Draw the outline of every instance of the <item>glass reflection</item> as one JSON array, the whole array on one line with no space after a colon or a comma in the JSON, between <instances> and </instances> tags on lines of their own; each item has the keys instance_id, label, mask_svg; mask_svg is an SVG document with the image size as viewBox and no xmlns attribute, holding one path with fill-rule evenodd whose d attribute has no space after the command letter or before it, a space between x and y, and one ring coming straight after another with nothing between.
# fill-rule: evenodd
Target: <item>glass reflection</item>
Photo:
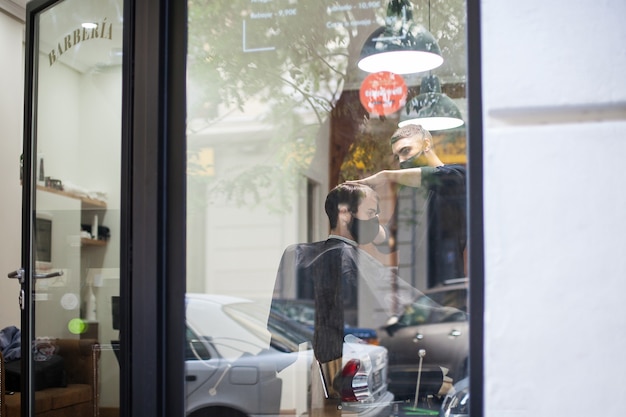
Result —
<instances>
[{"instance_id":1,"label":"glass reflection","mask_svg":"<svg viewBox=\"0 0 626 417\"><path fill-rule=\"evenodd\" d=\"M35 264L37 277L34 286L34 334L35 361L45 353L63 356L66 380L52 391L41 390L35 393L35 412L39 415L97 415L101 413L119 413L119 369L112 341L119 339L111 299L119 295L121 132L123 18L121 0L63 0L55 3L41 12L36 19L36 39L29 39L36 47L32 80L34 88L33 97L32 141L36 157L34 217L39 228L35 236ZM19 413L19 397L7 400L11 415ZM43 381L39 374L35 373L35 385Z\"/></svg>"},{"instance_id":2,"label":"glass reflection","mask_svg":"<svg viewBox=\"0 0 626 417\"><path fill-rule=\"evenodd\" d=\"M226 399L254 391L261 403L245 404L245 413L336 414L349 409L360 414L388 413L392 407L437 410L448 388L466 373L467 327L454 328L454 342L440 337L442 330L421 329L421 340L400 338L410 306L426 293L435 312L461 308L431 294L436 289L466 287L465 126L447 130L414 133L402 139L416 139L416 144L396 149L390 141L410 100L419 95L422 78L436 74L443 90L465 114L465 5L463 1L413 2L413 20L434 33L445 61L436 71L398 75L385 71L369 74L356 67L366 38L387 23L387 2L210 1L189 3L188 102L188 305L188 374L207 356L223 364L209 366L213 376L187 384L187 412L198 413L219 406L237 408ZM360 201L339 216L341 238L333 249L351 253L352 279L335 264L326 247L335 226L324 205L330 190L347 181L359 181L376 203L359 214ZM222 390L210 391L214 381L228 379L231 371L243 363L250 374L236 376L249 383L222 385ZM196 311L189 297L197 293L217 304L213 313ZM456 316L426 325L467 323L464 313ZM266 380L268 392L260 397L264 384L250 382ZM395 178L413 173L410 182ZM396 345L410 352L407 357L396 350ZM453 171L453 180L438 174ZM241 313L242 305L256 312Z\"/></svg>"}]
</instances>

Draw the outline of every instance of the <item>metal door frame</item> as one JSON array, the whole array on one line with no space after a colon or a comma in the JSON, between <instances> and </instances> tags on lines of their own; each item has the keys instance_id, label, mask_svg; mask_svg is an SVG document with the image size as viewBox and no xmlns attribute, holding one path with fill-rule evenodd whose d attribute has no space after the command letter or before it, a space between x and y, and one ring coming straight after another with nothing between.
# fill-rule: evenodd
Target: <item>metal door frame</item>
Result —
<instances>
[{"instance_id":1,"label":"metal door frame","mask_svg":"<svg viewBox=\"0 0 626 417\"><path fill-rule=\"evenodd\" d=\"M124 46L122 178L128 179L122 185L122 210L121 280L121 365L124 370L121 377L121 417L144 415L159 417L184 416L184 322L185 267L186 173L186 61L187 1L163 0L125 0L125 42Z\"/></svg>"}]
</instances>

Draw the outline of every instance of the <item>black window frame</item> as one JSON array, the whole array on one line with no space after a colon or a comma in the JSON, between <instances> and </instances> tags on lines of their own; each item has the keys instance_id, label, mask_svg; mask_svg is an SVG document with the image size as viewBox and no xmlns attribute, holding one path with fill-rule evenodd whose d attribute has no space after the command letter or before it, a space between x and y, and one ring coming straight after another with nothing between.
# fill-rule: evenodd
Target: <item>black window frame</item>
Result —
<instances>
[{"instance_id":1,"label":"black window frame","mask_svg":"<svg viewBox=\"0 0 626 417\"><path fill-rule=\"evenodd\" d=\"M484 323L483 319L484 305L484 273L483 168L483 118L482 95L482 63L480 12L481 0L467 0L467 24L466 28L467 50L467 86L468 108L468 196L469 274L471 278L469 287L470 361L469 386L471 394L470 413L471 417L481 417L484 413L483 405L484 397Z\"/></svg>"},{"instance_id":2,"label":"black window frame","mask_svg":"<svg viewBox=\"0 0 626 417\"><path fill-rule=\"evenodd\" d=\"M122 263L121 310L121 365L121 417L148 415L156 417L184 416L184 362L185 224L186 157L185 144L187 5L185 1L163 0L125 0L124 90L123 101L123 178L127 179L122 186ZM472 393L470 412L473 417L483 416L483 342L484 280L482 100L481 63L480 0L467 0L467 53L468 131L468 186L470 305L470 389Z\"/></svg>"},{"instance_id":3,"label":"black window frame","mask_svg":"<svg viewBox=\"0 0 626 417\"><path fill-rule=\"evenodd\" d=\"M120 417L147 415L155 417L184 416L184 363L185 321L184 306L185 284L185 253L186 149L185 145L187 5L185 1L163 0L124 0L124 27L122 151L122 187L120 299Z\"/></svg>"}]
</instances>

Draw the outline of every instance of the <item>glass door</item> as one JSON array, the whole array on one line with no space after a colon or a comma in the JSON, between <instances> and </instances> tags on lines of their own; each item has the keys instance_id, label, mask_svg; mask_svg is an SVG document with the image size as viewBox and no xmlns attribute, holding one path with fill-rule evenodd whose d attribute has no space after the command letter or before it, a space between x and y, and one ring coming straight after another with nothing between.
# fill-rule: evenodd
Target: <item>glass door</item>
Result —
<instances>
[{"instance_id":1,"label":"glass door","mask_svg":"<svg viewBox=\"0 0 626 417\"><path fill-rule=\"evenodd\" d=\"M21 397L22 415L48 414L55 415L105 416L119 414L119 367L116 352L119 324L116 313L120 278L120 208L123 0L30 1L27 8L26 105L24 148L23 269L14 274L22 282L22 373L30 374L32 378L22 378ZM39 402L38 398L52 387L68 388L53 391L59 401Z\"/></svg>"}]
</instances>

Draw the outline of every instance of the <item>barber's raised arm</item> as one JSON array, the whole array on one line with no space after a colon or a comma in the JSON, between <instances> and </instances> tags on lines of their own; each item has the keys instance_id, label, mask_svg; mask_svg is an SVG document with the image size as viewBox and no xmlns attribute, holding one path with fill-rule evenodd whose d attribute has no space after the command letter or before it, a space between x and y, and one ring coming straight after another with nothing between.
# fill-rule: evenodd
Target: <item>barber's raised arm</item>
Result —
<instances>
[{"instance_id":1,"label":"barber's raised arm","mask_svg":"<svg viewBox=\"0 0 626 417\"><path fill-rule=\"evenodd\" d=\"M425 167L423 168L420 167L416 168L411 168L395 170L382 170L377 173L359 180L351 181L347 181L350 182L365 184L375 189L388 183L393 183L413 187L421 187L422 183L422 171L425 169L429 169L429 167Z\"/></svg>"}]
</instances>

